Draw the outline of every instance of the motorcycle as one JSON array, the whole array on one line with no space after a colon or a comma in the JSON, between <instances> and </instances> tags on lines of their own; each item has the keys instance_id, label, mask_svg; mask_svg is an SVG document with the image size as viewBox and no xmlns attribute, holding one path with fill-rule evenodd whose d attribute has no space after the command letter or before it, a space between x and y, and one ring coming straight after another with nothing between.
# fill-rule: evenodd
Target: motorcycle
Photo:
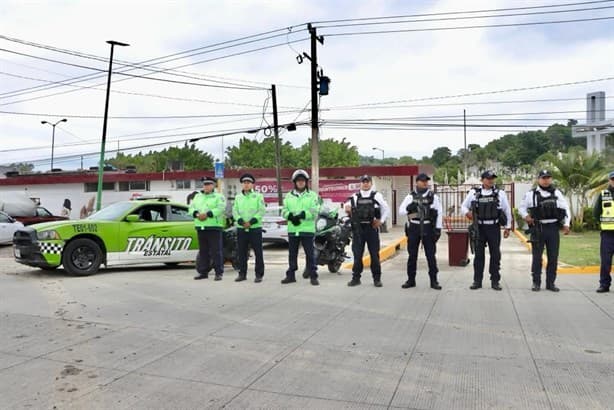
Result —
<instances>
[{"instance_id":1,"label":"motorcycle","mask_svg":"<svg viewBox=\"0 0 614 410\"><path fill-rule=\"evenodd\" d=\"M351 238L351 222L347 216L339 220L337 210L330 211L324 208L320 211L316 220L316 231L314 245L314 259L318 265L327 265L330 272L334 273L338 272L342 264L347 258L345 251L346 246L349 245Z\"/></svg>"}]
</instances>

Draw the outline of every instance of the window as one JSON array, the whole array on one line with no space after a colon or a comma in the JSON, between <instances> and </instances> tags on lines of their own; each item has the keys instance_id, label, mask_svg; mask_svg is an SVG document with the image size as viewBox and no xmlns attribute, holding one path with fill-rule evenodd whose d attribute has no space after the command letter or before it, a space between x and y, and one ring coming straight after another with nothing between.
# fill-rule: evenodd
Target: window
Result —
<instances>
[{"instance_id":1,"label":"window","mask_svg":"<svg viewBox=\"0 0 614 410\"><path fill-rule=\"evenodd\" d=\"M192 221L194 218L188 213L188 209L176 206L171 206L171 213L169 217L169 221Z\"/></svg>"},{"instance_id":2,"label":"window","mask_svg":"<svg viewBox=\"0 0 614 410\"><path fill-rule=\"evenodd\" d=\"M165 219L166 205L146 205L139 208L131 213L138 215L141 222L155 222L164 221Z\"/></svg>"},{"instance_id":3,"label":"window","mask_svg":"<svg viewBox=\"0 0 614 410\"><path fill-rule=\"evenodd\" d=\"M149 181L121 181L123 182L119 182L119 191L148 191L150 190L150 186Z\"/></svg>"},{"instance_id":4,"label":"window","mask_svg":"<svg viewBox=\"0 0 614 410\"><path fill-rule=\"evenodd\" d=\"M176 180L176 189L191 189L191 180Z\"/></svg>"},{"instance_id":5,"label":"window","mask_svg":"<svg viewBox=\"0 0 614 410\"><path fill-rule=\"evenodd\" d=\"M84 186L85 192L97 192L97 188L98 184L96 183L85 183ZM107 191L114 191L115 189L115 183L113 182L103 182L102 186L102 190Z\"/></svg>"}]
</instances>

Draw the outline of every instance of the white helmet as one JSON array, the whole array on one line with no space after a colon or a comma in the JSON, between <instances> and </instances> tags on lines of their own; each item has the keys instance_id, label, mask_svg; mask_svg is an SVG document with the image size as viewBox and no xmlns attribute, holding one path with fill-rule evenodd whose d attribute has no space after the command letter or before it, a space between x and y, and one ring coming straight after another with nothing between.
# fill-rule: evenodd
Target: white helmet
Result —
<instances>
[{"instance_id":1,"label":"white helmet","mask_svg":"<svg viewBox=\"0 0 614 410\"><path fill-rule=\"evenodd\" d=\"M301 169L297 169L292 175L292 182L296 182L296 180L298 177L302 177L306 179L308 182L309 178L309 175L305 170Z\"/></svg>"}]
</instances>

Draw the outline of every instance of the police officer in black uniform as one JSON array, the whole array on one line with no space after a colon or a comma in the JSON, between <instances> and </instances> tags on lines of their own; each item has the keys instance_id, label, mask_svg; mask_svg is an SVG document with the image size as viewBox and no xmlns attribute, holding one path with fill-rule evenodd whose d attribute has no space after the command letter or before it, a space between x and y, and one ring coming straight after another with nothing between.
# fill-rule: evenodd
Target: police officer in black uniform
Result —
<instances>
[{"instance_id":1,"label":"police officer in black uniform","mask_svg":"<svg viewBox=\"0 0 614 410\"><path fill-rule=\"evenodd\" d=\"M532 291L540 291L543 252L545 246L547 255L546 280L546 289L555 292L560 290L555 284L557 270L560 238L559 229L561 224L565 235L569 234L570 215L567 202L564 195L552 185L552 174L547 170L541 170L538 175L538 186L526 193L519 207L519 212L533 231L532 236L532 264L531 269L533 280Z\"/></svg>"},{"instance_id":2,"label":"police officer in black uniform","mask_svg":"<svg viewBox=\"0 0 614 410\"><path fill-rule=\"evenodd\" d=\"M381 287L381 266L379 257L380 243L379 230L381 226L386 220L389 213L389 207L381 193L373 189L372 178L368 175L364 175L360 178L361 182L361 188L359 192L355 193L345 205L345 210L351 218L352 224L352 249L354 261L352 271L352 280L348 282L348 286L353 287L361 284L361 275L364 268L362 260L366 243L370 256L371 262L370 267L375 287Z\"/></svg>"},{"instance_id":3,"label":"police officer in black uniform","mask_svg":"<svg viewBox=\"0 0 614 410\"><path fill-rule=\"evenodd\" d=\"M612 280L611 274L612 260L614 253L614 171L611 171L608 176L609 178L609 183L606 189L603 190L598 197L594 207L593 213L596 220L600 221L601 234L600 235L600 258L601 262L600 269L600 285L596 292L599 293L609 293Z\"/></svg>"},{"instance_id":4,"label":"police officer in black uniform","mask_svg":"<svg viewBox=\"0 0 614 410\"><path fill-rule=\"evenodd\" d=\"M500 226L504 226L504 238L509 236L511 225L511 210L505 192L497 188L494 181L497 176L493 171L487 170L481 174L481 187L470 190L461 207L462 213L472 221L476 218L478 226L478 239L475 245L474 270L474 278L470 289L475 290L482 287L483 274L485 266L485 248L488 244L490 257L489 270L492 289L499 291L503 289L500 285L500 264L501 254L500 250L501 236Z\"/></svg>"},{"instance_id":5,"label":"police officer in black uniform","mask_svg":"<svg viewBox=\"0 0 614 410\"><path fill-rule=\"evenodd\" d=\"M407 273L408 279L401 287L405 289L415 287L416 283L417 258L420 243L422 242L428 265L431 288L438 290L442 289L437 280L438 269L435 256L436 250L436 243L441 236L442 220L442 207L438 196L428 188L429 175L422 173L416 176L416 189L407 195L399 207L399 216L407 215L408 220L405 226L405 231L408 238L408 250Z\"/></svg>"}]
</instances>

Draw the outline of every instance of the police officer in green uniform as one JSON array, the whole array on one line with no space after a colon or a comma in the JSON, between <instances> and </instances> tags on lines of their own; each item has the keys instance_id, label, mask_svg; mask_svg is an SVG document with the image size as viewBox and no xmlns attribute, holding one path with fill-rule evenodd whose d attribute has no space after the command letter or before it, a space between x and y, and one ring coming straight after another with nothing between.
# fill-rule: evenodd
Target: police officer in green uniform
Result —
<instances>
[{"instance_id":1,"label":"police officer in green uniform","mask_svg":"<svg viewBox=\"0 0 614 410\"><path fill-rule=\"evenodd\" d=\"M611 276L612 259L614 254L614 170L608 174L609 179L609 183L607 188L601 192L594 206L594 212L595 219L600 221L601 234L600 249L600 258L601 262L600 271L600 285L596 292L601 293L609 292L612 279Z\"/></svg>"},{"instance_id":2,"label":"police officer in green uniform","mask_svg":"<svg viewBox=\"0 0 614 410\"><path fill-rule=\"evenodd\" d=\"M239 273L235 281L238 282L246 280L247 270L247 265L249 246L254 250L255 262L255 283L261 282L264 274L262 227L262 221L265 211L265 205L264 198L262 194L253 190L253 186L255 179L253 175L246 173L239 178L242 185L242 191L235 198L232 210L233 217L236 222L237 230L238 255L239 263Z\"/></svg>"},{"instance_id":3,"label":"police officer in green uniform","mask_svg":"<svg viewBox=\"0 0 614 410\"><path fill-rule=\"evenodd\" d=\"M282 216L288 221L289 263L289 267L286 273L286 277L280 282L286 284L296 282L295 274L298 268L298 261L297 263L299 244L301 244L305 253L306 259L306 267L304 277L309 277L311 284L315 286L319 285L317 271L317 267L314 258L315 221L318 214L320 199L318 195L307 187L307 183L309 179L309 175L305 170L299 169L292 174L292 181L294 185L294 189L286 194L283 204Z\"/></svg>"},{"instance_id":4,"label":"police officer in green uniform","mask_svg":"<svg viewBox=\"0 0 614 410\"><path fill-rule=\"evenodd\" d=\"M546 278L546 289L556 293L560 290L555 284L558 262L560 239L559 229L562 224L564 235L569 234L570 215L567 202L564 195L552 185L552 174L547 170L541 170L538 175L537 186L526 193L518 208L520 214L534 231L532 245L532 264L531 269L533 280L532 291L540 291L543 252L545 246L547 255Z\"/></svg>"},{"instance_id":5,"label":"police officer in green uniform","mask_svg":"<svg viewBox=\"0 0 614 410\"><path fill-rule=\"evenodd\" d=\"M216 182L215 178L209 177L202 178L203 184L203 190L194 197L189 207L189 213L194 217L194 221L199 243L199 255L196 268L198 275L194 277L195 280L206 279L211 266L213 265L216 281L221 280L223 275L224 269L222 238L225 221L225 213L226 201L223 195L218 193L214 190Z\"/></svg>"}]
</instances>

